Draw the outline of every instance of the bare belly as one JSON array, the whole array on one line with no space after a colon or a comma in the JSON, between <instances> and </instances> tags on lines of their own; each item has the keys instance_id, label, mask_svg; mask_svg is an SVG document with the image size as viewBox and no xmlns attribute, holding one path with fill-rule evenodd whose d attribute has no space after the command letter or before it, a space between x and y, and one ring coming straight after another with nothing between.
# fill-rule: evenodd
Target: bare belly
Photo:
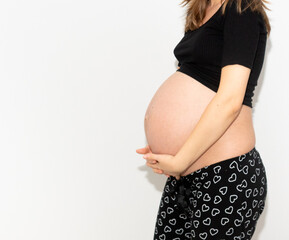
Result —
<instances>
[{"instance_id":1,"label":"bare belly","mask_svg":"<svg viewBox=\"0 0 289 240\"><path fill-rule=\"evenodd\" d=\"M176 71L162 84L153 97L149 105L145 114L144 125L147 142L154 153L175 155L185 142L196 125L205 109L216 93L193 78L181 72ZM205 153L200 156L198 160L187 169L182 175L186 175L203 167L233 157L246 153L252 149L255 145L255 136L252 119L252 109L246 105L242 105L241 112L227 130Z\"/></svg>"}]
</instances>

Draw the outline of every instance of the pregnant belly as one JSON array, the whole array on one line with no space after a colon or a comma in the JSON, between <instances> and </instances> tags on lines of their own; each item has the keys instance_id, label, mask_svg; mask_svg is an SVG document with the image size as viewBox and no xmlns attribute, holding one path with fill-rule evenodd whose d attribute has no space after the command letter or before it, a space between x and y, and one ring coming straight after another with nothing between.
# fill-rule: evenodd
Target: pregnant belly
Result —
<instances>
[{"instance_id":1,"label":"pregnant belly","mask_svg":"<svg viewBox=\"0 0 289 240\"><path fill-rule=\"evenodd\" d=\"M175 155L187 139L197 123L205 109L216 93L199 82L187 75L177 71L168 78L159 88L153 97L146 111L144 123L146 139L153 153L162 153ZM204 165L218 161L218 160L244 153L255 145L255 138L251 118L251 109L243 105L241 112L237 118L222 137L206 152L206 155L202 155Z\"/></svg>"},{"instance_id":2,"label":"pregnant belly","mask_svg":"<svg viewBox=\"0 0 289 240\"><path fill-rule=\"evenodd\" d=\"M153 97L149 105L145 115L145 132L148 143L150 146L152 151L156 153L165 153L172 154L176 153L181 146L188 137L206 107L215 94L212 90L206 88L196 81L192 81L192 78L180 72L175 72L162 84Z\"/></svg>"}]
</instances>

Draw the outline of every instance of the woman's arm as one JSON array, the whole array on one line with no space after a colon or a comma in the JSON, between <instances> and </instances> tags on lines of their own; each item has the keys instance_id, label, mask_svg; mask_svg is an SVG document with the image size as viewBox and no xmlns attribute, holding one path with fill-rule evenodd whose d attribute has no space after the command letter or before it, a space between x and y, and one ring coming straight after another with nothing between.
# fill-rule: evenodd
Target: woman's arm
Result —
<instances>
[{"instance_id":1,"label":"woman's arm","mask_svg":"<svg viewBox=\"0 0 289 240\"><path fill-rule=\"evenodd\" d=\"M174 166L177 171L182 173L188 169L200 156L222 136L238 115L241 109L250 72L249 68L236 64L227 66L222 69L221 79L218 91L206 108L198 122L187 140L175 156Z\"/></svg>"}]
</instances>

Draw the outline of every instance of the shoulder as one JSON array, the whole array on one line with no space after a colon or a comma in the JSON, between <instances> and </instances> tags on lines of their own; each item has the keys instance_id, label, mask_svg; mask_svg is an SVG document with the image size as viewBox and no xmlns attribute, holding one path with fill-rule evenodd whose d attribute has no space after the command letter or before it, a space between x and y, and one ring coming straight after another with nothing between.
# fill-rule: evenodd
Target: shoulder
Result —
<instances>
[{"instance_id":1,"label":"shoulder","mask_svg":"<svg viewBox=\"0 0 289 240\"><path fill-rule=\"evenodd\" d=\"M253 11L245 2L246 1L241 1L241 5L240 6L237 4L237 0L229 0L227 6L226 4L225 13L225 18L246 18L258 19L261 17L261 13L257 11Z\"/></svg>"},{"instance_id":2,"label":"shoulder","mask_svg":"<svg viewBox=\"0 0 289 240\"><path fill-rule=\"evenodd\" d=\"M249 6L248 7L246 1L241 1L240 10L236 0L229 0L228 4L226 6L224 16L224 20L225 24L227 24L233 27L235 25L239 25L243 27L257 26L261 28L264 24L264 22L261 13L257 11L253 11Z\"/></svg>"}]
</instances>

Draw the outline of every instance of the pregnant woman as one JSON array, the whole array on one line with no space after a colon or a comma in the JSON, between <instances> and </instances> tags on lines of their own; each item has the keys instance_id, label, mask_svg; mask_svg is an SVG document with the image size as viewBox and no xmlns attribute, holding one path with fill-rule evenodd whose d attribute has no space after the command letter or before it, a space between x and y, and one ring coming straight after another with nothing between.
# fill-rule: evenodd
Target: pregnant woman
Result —
<instances>
[{"instance_id":1,"label":"pregnant woman","mask_svg":"<svg viewBox=\"0 0 289 240\"><path fill-rule=\"evenodd\" d=\"M155 224L154 239L179 240L186 239L229 240L250 240L254 234L257 222L264 208L267 194L267 183L266 172L260 154L255 146L256 142L252 119L253 95L263 64L267 38L270 32L270 24L264 9L264 0L182 0L188 7L184 35L174 50L174 54L179 62L177 71L168 78L160 87L152 99L145 115L145 132L148 144L145 148L137 149L137 153L144 154L147 164L155 173L164 174L168 177L164 187Z\"/></svg>"}]
</instances>

